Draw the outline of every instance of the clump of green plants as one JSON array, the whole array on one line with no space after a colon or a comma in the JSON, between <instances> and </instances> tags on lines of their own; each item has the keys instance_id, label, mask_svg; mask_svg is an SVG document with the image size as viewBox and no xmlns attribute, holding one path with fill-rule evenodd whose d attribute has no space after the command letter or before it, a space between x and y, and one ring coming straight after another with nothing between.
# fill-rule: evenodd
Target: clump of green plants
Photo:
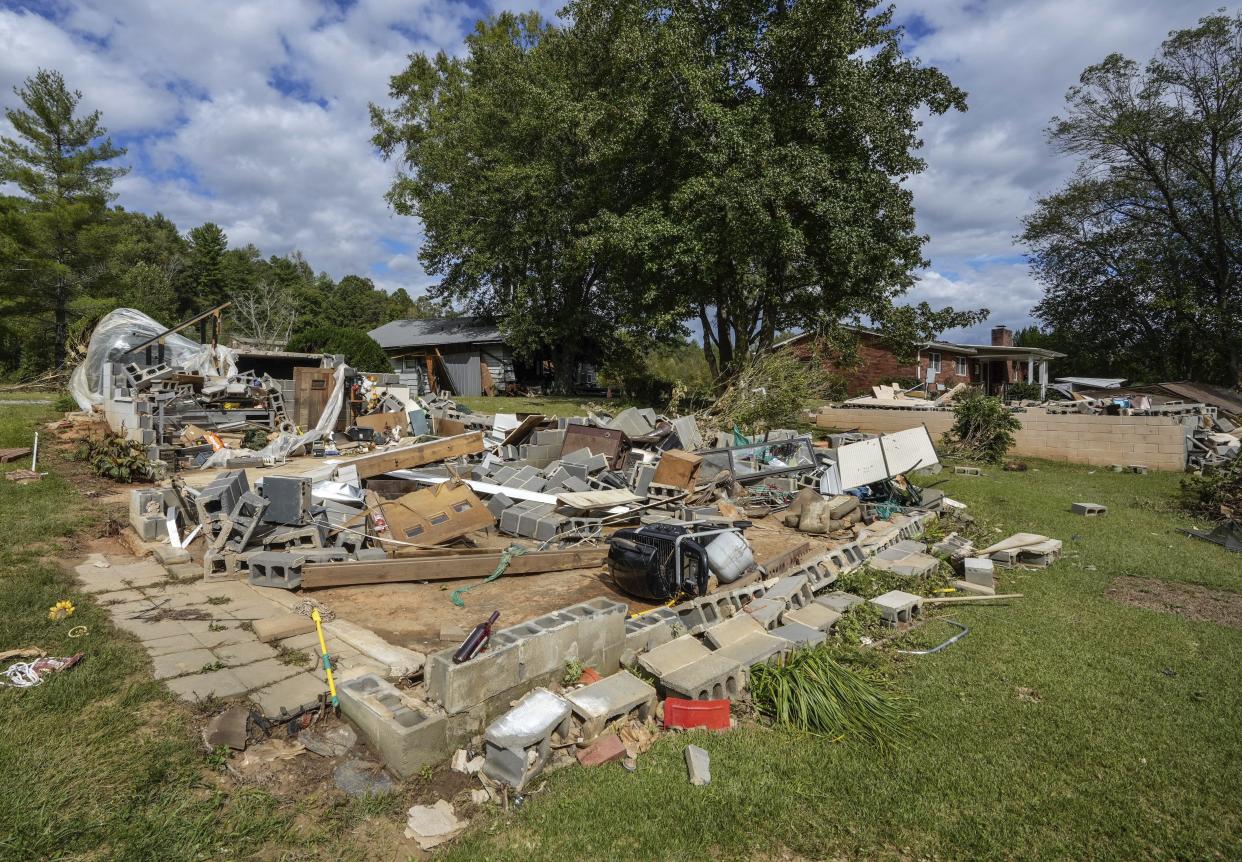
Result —
<instances>
[{"instance_id":1,"label":"clump of green plants","mask_svg":"<svg viewBox=\"0 0 1242 862\"><path fill-rule=\"evenodd\" d=\"M834 738L853 737L880 747L892 747L907 743L911 736L908 705L879 670L860 666L849 666L837 661L824 645L793 652L781 663L760 665L752 669L750 683L753 700L759 712L772 720L776 726Z\"/></svg>"},{"instance_id":2,"label":"clump of green plants","mask_svg":"<svg viewBox=\"0 0 1242 862\"><path fill-rule=\"evenodd\" d=\"M582 675L585 669L584 663L576 659L570 659L565 662L562 684L566 686L572 685L578 682Z\"/></svg>"},{"instance_id":3,"label":"clump of green plants","mask_svg":"<svg viewBox=\"0 0 1242 862\"><path fill-rule=\"evenodd\" d=\"M218 771L223 771L230 756L230 748L226 745L217 745L205 757L206 762L209 767Z\"/></svg>"},{"instance_id":4,"label":"clump of green plants","mask_svg":"<svg viewBox=\"0 0 1242 862\"><path fill-rule=\"evenodd\" d=\"M117 434L109 434L104 436L80 441L74 453L74 459L87 463L97 476L123 482L149 482L156 478L142 446Z\"/></svg>"},{"instance_id":5,"label":"clump of green plants","mask_svg":"<svg viewBox=\"0 0 1242 862\"><path fill-rule=\"evenodd\" d=\"M1018 418L997 398L986 396L975 388L954 401L954 425L942 438L941 444L947 454L994 464L1001 463L1014 443L1014 432L1021 427Z\"/></svg>"},{"instance_id":6,"label":"clump of green plants","mask_svg":"<svg viewBox=\"0 0 1242 862\"><path fill-rule=\"evenodd\" d=\"M1189 475L1182 480L1179 504L1190 514L1215 520L1242 520L1242 458L1238 458L1218 466L1205 467L1201 473Z\"/></svg>"},{"instance_id":7,"label":"clump of green plants","mask_svg":"<svg viewBox=\"0 0 1242 862\"><path fill-rule=\"evenodd\" d=\"M1020 401L1024 400L1041 401L1041 386L1037 383L1029 383L1025 381L1016 381L1006 385L1005 392L1006 400L1011 401Z\"/></svg>"},{"instance_id":8,"label":"clump of green plants","mask_svg":"<svg viewBox=\"0 0 1242 862\"><path fill-rule=\"evenodd\" d=\"M858 646L866 640L876 640L884 636L886 628L878 607L868 602L863 602L848 609L831 629L831 636L834 643L849 646Z\"/></svg>"}]
</instances>

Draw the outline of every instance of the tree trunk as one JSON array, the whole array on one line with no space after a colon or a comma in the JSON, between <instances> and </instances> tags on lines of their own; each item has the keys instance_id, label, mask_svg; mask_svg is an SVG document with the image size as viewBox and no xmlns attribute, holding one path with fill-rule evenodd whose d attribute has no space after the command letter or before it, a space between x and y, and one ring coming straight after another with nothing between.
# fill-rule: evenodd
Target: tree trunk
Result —
<instances>
[{"instance_id":1,"label":"tree trunk","mask_svg":"<svg viewBox=\"0 0 1242 862\"><path fill-rule=\"evenodd\" d=\"M54 366L57 370L63 367L66 359L67 349L67 292L64 277L57 279L54 302L55 326L54 361Z\"/></svg>"},{"instance_id":2,"label":"tree trunk","mask_svg":"<svg viewBox=\"0 0 1242 862\"><path fill-rule=\"evenodd\" d=\"M556 350L554 362L553 393L560 395L569 395L573 394L578 354L576 348L567 342L562 342Z\"/></svg>"}]
</instances>

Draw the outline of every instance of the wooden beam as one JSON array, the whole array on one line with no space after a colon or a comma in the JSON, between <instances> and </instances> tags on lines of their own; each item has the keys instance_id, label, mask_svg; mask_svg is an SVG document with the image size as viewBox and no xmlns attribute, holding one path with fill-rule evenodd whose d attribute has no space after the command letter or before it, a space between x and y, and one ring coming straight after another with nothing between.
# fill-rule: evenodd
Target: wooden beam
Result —
<instances>
[{"instance_id":1,"label":"wooden beam","mask_svg":"<svg viewBox=\"0 0 1242 862\"><path fill-rule=\"evenodd\" d=\"M302 589L328 588L341 586L426 581L447 581L488 577L501 561L501 551L464 553L444 550L439 557L419 557L383 560L328 563L308 563L304 565L301 584ZM503 575L529 575L601 566L607 555L607 548L585 548L562 551L533 551L513 557Z\"/></svg>"},{"instance_id":2,"label":"wooden beam","mask_svg":"<svg viewBox=\"0 0 1242 862\"><path fill-rule=\"evenodd\" d=\"M476 431L405 447L372 453L347 462L347 464L356 467L359 479L366 479L400 469L408 469L464 455L480 453L484 450L483 432Z\"/></svg>"}]
</instances>

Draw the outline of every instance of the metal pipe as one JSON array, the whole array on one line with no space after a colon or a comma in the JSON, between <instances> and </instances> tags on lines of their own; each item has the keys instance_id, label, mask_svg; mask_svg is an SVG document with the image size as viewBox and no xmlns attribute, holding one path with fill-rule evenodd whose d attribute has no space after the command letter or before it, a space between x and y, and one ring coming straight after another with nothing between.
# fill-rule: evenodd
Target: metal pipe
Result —
<instances>
[{"instance_id":1,"label":"metal pipe","mask_svg":"<svg viewBox=\"0 0 1242 862\"><path fill-rule=\"evenodd\" d=\"M37 430L34 435L34 440L32 450L31 472L37 472L38 447L39 443L39 435Z\"/></svg>"},{"instance_id":2,"label":"metal pipe","mask_svg":"<svg viewBox=\"0 0 1242 862\"><path fill-rule=\"evenodd\" d=\"M937 653L959 640L968 634L970 630L967 626L961 624L953 620L945 619L942 621L960 629L960 631L950 637L939 645L927 649L917 650L896 650L899 654L916 655L927 655Z\"/></svg>"}]
</instances>

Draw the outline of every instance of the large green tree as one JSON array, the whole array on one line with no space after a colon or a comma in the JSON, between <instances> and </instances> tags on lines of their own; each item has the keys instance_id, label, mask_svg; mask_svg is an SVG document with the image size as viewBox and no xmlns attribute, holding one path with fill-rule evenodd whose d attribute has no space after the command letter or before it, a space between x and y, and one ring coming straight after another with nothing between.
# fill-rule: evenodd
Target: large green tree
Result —
<instances>
[{"instance_id":1,"label":"large green tree","mask_svg":"<svg viewBox=\"0 0 1242 862\"><path fill-rule=\"evenodd\" d=\"M640 336L667 334L686 320L698 320L705 334L705 355L715 371L729 371L784 329L829 329L851 316L884 323L923 262L910 194L900 179L920 169L917 115L964 107L964 95L941 73L902 56L900 30L873 0L714 0L574 0L566 29L548 26L535 17L504 15L477 27L464 58L415 56L390 87L397 107L373 112L377 145L403 168L388 195L397 212L421 216L427 232L421 256L429 273L444 277L436 292L498 317L507 333L525 347L556 346L559 372L568 373L570 360L592 350L641 346ZM974 319L950 313L933 320L918 307L900 321L921 331Z\"/></svg>"},{"instance_id":2,"label":"large green tree","mask_svg":"<svg viewBox=\"0 0 1242 862\"><path fill-rule=\"evenodd\" d=\"M216 223L208 222L190 230L187 237L188 249L186 264L182 270L179 285L180 300L183 313L201 312L225 302L237 285L230 283L230 272L227 264L228 240L224 231Z\"/></svg>"},{"instance_id":3,"label":"large green tree","mask_svg":"<svg viewBox=\"0 0 1242 862\"><path fill-rule=\"evenodd\" d=\"M78 111L82 93L69 89L58 71L40 70L14 90L23 106L4 111L17 137L0 137L0 183L13 183L24 197L15 213L10 211L12 235L6 281L11 294L6 314L26 314L51 321L52 360L58 367L64 363L72 302L91 288L104 272L101 247L92 234L105 218L113 180L126 171L110 163L125 153L108 138L98 111L83 115Z\"/></svg>"},{"instance_id":4,"label":"large green tree","mask_svg":"<svg viewBox=\"0 0 1242 862\"><path fill-rule=\"evenodd\" d=\"M1063 188L1041 199L1034 213L1026 219L1022 238L1030 249L1031 268L1046 290L1036 315L1062 339L1092 353L1099 363L1098 373L1110 372L1137 379L1186 378L1242 385L1242 15L1206 16L1194 27L1172 33L1146 67L1115 53L1083 72L1079 85L1069 90L1065 115L1053 119L1048 134L1053 147L1080 160L1077 171Z\"/></svg>"}]
</instances>

